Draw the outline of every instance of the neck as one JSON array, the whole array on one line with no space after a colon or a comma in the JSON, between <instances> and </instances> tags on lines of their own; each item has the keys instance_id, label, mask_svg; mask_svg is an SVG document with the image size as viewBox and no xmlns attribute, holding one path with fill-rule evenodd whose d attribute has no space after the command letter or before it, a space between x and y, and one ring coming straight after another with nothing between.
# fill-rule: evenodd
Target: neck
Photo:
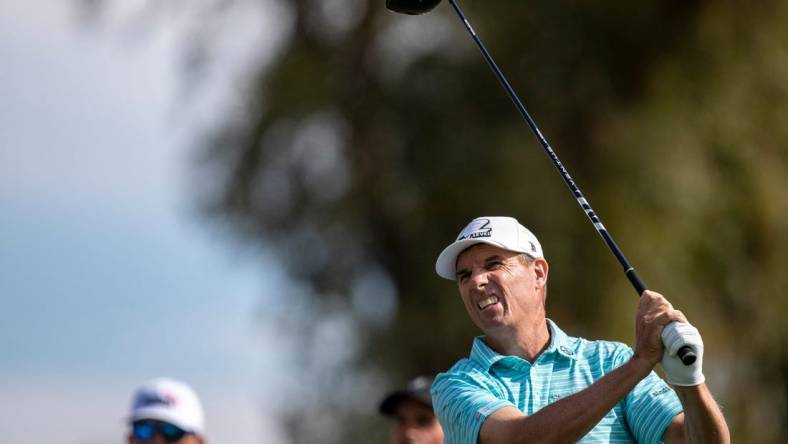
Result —
<instances>
[{"instance_id":1,"label":"neck","mask_svg":"<svg viewBox=\"0 0 788 444\"><path fill-rule=\"evenodd\" d=\"M520 325L513 329L505 332L492 332L487 334L485 338L487 345L498 353L504 355L510 355L519 357L533 363L544 350L549 346L551 333L545 318L541 318L541 321L537 321L526 325Z\"/></svg>"}]
</instances>

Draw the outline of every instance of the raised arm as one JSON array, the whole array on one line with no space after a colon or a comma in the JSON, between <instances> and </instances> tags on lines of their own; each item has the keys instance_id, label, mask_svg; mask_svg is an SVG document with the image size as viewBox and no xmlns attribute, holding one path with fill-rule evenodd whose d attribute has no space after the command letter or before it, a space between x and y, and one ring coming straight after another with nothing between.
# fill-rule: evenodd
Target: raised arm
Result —
<instances>
[{"instance_id":1,"label":"raised arm","mask_svg":"<svg viewBox=\"0 0 788 444\"><path fill-rule=\"evenodd\" d=\"M585 389L551 404L531 415L527 416L513 407L505 407L491 414L482 426L479 435L479 443L486 444L509 443L561 443L577 441L585 435L621 400L644 378L648 375L661 358L664 347L660 335L663 327L670 322L684 319L682 314L674 309L665 298L656 293L647 291L640 299L636 320L636 344L634 356L630 360L598 380Z\"/></svg>"},{"instance_id":2,"label":"raised arm","mask_svg":"<svg viewBox=\"0 0 788 444\"><path fill-rule=\"evenodd\" d=\"M723 415L719 407L705 384L690 387L674 387L684 409L684 413L677 415L664 434L663 441L668 444L699 443L730 443L729 430Z\"/></svg>"},{"instance_id":3,"label":"raised arm","mask_svg":"<svg viewBox=\"0 0 788 444\"><path fill-rule=\"evenodd\" d=\"M513 407L505 407L493 413L482 426L478 443L485 444L508 443L564 443L577 441L585 435L623 398L651 371L653 364L640 358L634 358L603 377L587 388L575 394L559 400L528 416Z\"/></svg>"},{"instance_id":4,"label":"raised arm","mask_svg":"<svg viewBox=\"0 0 788 444\"><path fill-rule=\"evenodd\" d=\"M663 330L662 334L666 349L661 363L669 383L673 386L685 412L676 416L664 434L663 440L667 443L721 443L726 444L730 442L729 430L721 411L704 382L705 378L702 372L704 346L699 331L684 320L684 322L673 324ZM696 351L697 359L692 366L684 366L676 356L676 351L685 344L690 344Z\"/></svg>"}]
</instances>

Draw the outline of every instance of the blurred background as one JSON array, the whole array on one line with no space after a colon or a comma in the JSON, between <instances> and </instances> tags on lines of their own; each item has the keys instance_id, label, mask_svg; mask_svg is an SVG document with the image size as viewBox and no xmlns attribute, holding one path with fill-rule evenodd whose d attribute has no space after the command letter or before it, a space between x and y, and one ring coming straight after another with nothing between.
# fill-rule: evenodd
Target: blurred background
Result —
<instances>
[{"instance_id":1,"label":"blurred background","mask_svg":"<svg viewBox=\"0 0 788 444\"><path fill-rule=\"evenodd\" d=\"M164 374L191 382L206 404L208 437L215 443L384 443L387 430L375 410L382 394L415 374L441 371L467 354L475 331L451 284L433 272L435 256L471 218L480 215L513 215L538 234L552 267L547 314L572 335L633 343L635 297L620 269L563 184L447 4L424 16L408 17L387 12L383 0L223 0L19 2L0 1L0 327L0 431L6 444L58 441L79 444L121 442L131 389L147 378ZM748 6L719 1L500 2L469 0L459 2L561 159L646 283L663 293L699 327L706 343L705 374L730 424L734 442L778 443L788 432L788 310L788 200L782 195L788 180L788 2L767 1Z\"/></svg>"}]
</instances>

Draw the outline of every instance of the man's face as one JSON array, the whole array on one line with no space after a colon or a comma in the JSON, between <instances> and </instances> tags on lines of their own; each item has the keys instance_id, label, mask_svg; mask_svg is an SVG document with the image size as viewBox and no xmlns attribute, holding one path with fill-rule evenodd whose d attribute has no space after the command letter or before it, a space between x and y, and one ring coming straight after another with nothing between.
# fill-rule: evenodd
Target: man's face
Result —
<instances>
[{"instance_id":1,"label":"man's face","mask_svg":"<svg viewBox=\"0 0 788 444\"><path fill-rule=\"evenodd\" d=\"M531 263L525 264L517 253L486 244L477 244L461 253L457 261L457 279L461 298L472 321L486 334L495 334L526 322L543 323L545 318L544 303L544 289L547 279L547 262L543 259L534 259Z\"/></svg>"},{"instance_id":2,"label":"man's face","mask_svg":"<svg viewBox=\"0 0 788 444\"><path fill-rule=\"evenodd\" d=\"M136 437L133 429L127 439L129 444L204 444L204 440L200 437L193 434L185 434L180 439L174 440L167 440L161 428L165 423L160 421L150 420L140 421L146 423L146 426L152 426L153 433L148 437L148 433L143 434L146 438Z\"/></svg>"},{"instance_id":3,"label":"man's face","mask_svg":"<svg viewBox=\"0 0 788 444\"><path fill-rule=\"evenodd\" d=\"M391 431L391 440L392 444L442 444L444 436L442 429L432 410L428 407L414 400L403 400L397 408L394 415Z\"/></svg>"}]
</instances>

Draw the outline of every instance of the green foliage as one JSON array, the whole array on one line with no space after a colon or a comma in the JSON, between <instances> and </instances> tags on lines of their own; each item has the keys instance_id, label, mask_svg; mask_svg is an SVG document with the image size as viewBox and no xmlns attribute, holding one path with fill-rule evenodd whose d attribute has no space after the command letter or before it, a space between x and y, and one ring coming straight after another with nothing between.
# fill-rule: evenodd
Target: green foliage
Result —
<instances>
[{"instance_id":1,"label":"green foliage","mask_svg":"<svg viewBox=\"0 0 788 444\"><path fill-rule=\"evenodd\" d=\"M447 5L420 17L397 16L384 9L382 0L365 2L333 1L331 5L355 5L358 16L341 27L312 0L289 1L296 21L277 59L257 76L243 113L231 117L206 148L206 165L225 178L205 204L209 212L235 229L239 236L273 251L301 285L315 316L289 326L308 342L323 309L350 313L360 341L360 352L310 408L296 413L290 423L296 442L369 442L382 426L373 409L350 408L337 389L343 379L375 374L399 383L413 374L439 372L467 353L475 330L464 312L453 284L438 278L433 271L435 256L473 216L514 215L539 235L551 266L548 313L572 334L632 342L635 297L624 276L548 161ZM561 158L612 234L652 288L664 293L699 326L707 344L706 376L724 408L736 442L780 442L788 431L788 324L782 319L787 311L788 213L788 109L788 3L774 1L745 6L729 2L495 2L461 1L468 16ZM384 272L397 294L394 318L365 316L365 304L382 304L375 294L353 300L353 287L372 268Z\"/></svg>"}]
</instances>

